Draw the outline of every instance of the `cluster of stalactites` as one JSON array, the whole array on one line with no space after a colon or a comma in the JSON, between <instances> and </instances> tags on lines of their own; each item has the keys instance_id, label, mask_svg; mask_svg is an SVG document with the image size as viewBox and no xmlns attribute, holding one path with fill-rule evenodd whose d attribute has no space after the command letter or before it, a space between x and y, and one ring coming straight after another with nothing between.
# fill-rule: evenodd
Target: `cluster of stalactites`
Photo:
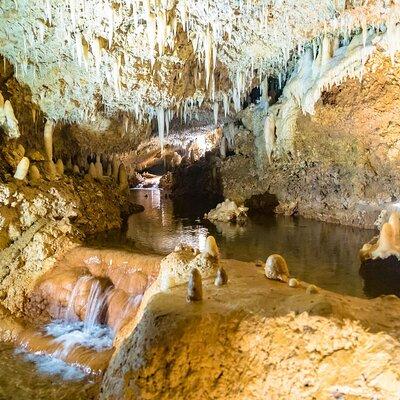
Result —
<instances>
[{"instance_id":1,"label":"cluster of stalactites","mask_svg":"<svg viewBox=\"0 0 400 400\"><path fill-rule=\"evenodd\" d=\"M346 2L339 0L332 1L331 25L326 25L326 31L334 30L338 33L332 39L328 33L323 36L318 46L315 39L312 46L306 43L306 39L295 48L293 43L282 45L282 51L275 54L262 53L252 56L238 68L228 69L231 86L224 93L215 89L215 72L218 62L235 50L235 35L245 30L246 17L252 16L255 25L262 32L268 32L270 15L282 8L282 2L274 0L252 1L225 1L222 6L219 2L187 0L120 0L113 3L108 0L93 1L75 0L64 1L44 0L40 2L27 3L23 8L37 22L29 29L25 29L22 35L23 49L11 59L18 77L34 87L38 76L43 76L43 66L38 60L38 54L44 51L40 47L50 36L59 38L70 53L68 58L78 66L82 73L82 83L90 76L96 85L91 94L103 93L105 111L111 113L122 111L140 123L157 117L160 142L168 132L172 114L180 115L184 121L196 116L196 109L205 104L213 109L216 124L222 103L225 115L232 111L239 111L242 106L242 100L255 80L265 82L268 75L275 74L282 84L288 74L288 62L299 54L306 69L297 75L304 81L296 83L298 90L293 93L304 111L310 112L323 89L339 82L355 65L351 62L341 71L330 69L331 59L338 46L339 31L345 37L362 25L362 40L365 47L368 34L365 19L352 17L339 19L335 12L344 12ZM149 73L160 73L154 66L156 60L161 59L167 54L173 54L179 29L186 32L199 64L197 80L206 83L189 99L160 96L151 103L139 95L137 101L123 102L125 90L131 91L127 79L139 59L150 66ZM130 44L116 41L116 31L125 26L128 20L132 32L138 32L137 40L143 42L142 47L148 50L134 53ZM97 111L88 97L84 107L71 107L71 114L65 117L66 122L87 122ZM387 21L387 42L390 53L394 57L400 32L397 23L398 14L392 13L393 17ZM266 128L269 148L271 148L273 121L269 121ZM305 97L307 85L311 82L315 83L317 74L319 78L314 91ZM65 92L74 78L65 74ZM311 46L314 60L309 63L310 49ZM44 90L45 85L38 84L37 90ZM57 65L63 69L60 56ZM88 96L84 89L78 95ZM226 50L227 43L231 43L232 49ZM48 115L56 120L61 116ZM45 93L40 92L40 97L45 97Z\"/></svg>"},{"instance_id":2,"label":"cluster of stalactites","mask_svg":"<svg viewBox=\"0 0 400 400\"><path fill-rule=\"evenodd\" d=\"M300 51L301 55L294 69L283 90L283 94L275 105L269 107L264 122L265 153L270 164L274 153L285 153L292 150L292 140L294 136L296 119L299 111L313 115L315 111L315 105L320 98L322 93L350 78L357 78L362 80L366 63L371 55L379 48L383 49L394 61L394 55L400 48L400 26L390 20L386 26L372 27L365 27L353 35L338 36L326 35L319 39L313 41L311 45Z\"/></svg>"}]
</instances>

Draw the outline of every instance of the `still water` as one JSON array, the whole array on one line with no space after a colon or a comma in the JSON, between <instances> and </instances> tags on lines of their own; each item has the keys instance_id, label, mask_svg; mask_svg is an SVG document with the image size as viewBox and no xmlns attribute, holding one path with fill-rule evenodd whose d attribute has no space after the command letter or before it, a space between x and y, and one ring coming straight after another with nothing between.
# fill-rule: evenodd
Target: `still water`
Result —
<instances>
[{"instance_id":1,"label":"still water","mask_svg":"<svg viewBox=\"0 0 400 400\"><path fill-rule=\"evenodd\" d=\"M132 199L145 207L145 212L130 216L125 237L133 242L129 245L138 250L166 254L172 251L178 243L184 242L201 249L208 234L214 235L220 248L223 258L230 258L245 261L265 260L270 254L279 253L287 260L291 275L324 288L340 293L363 297L363 283L358 271L360 266L358 252L362 245L374 235L374 231L354 228L299 218L285 217L276 215L251 217L245 226L225 223L212 224L202 219L203 215L211 207L193 200L178 204L165 196L164 192L157 189L132 190Z\"/></svg>"}]
</instances>

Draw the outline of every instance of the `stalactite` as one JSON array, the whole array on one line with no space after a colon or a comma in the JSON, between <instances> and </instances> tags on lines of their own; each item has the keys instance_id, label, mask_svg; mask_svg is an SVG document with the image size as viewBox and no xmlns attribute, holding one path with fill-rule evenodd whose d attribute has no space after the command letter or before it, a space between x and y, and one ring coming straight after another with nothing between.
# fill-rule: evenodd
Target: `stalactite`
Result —
<instances>
[{"instance_id":1,"label":"stalactite","mask_svg":"<svg viewBox=\"0 0 400 400\"><path fill-rule=\"evenodd\" d=\"M204 56L205 74L206 88L210 87L209 86L210 80L210 75L211 77L213 67L212 62L213 58L212 57L212 51L213 47L212 40L212 36L210 30L210 28L208 27L205 34L204 41Z\"/></svg>"},{"instance_id":2,"label":"stalactite","mask_svg":"<svg viewBox=\"0 0 400 400\"><path fill-rule=\"evenodd\" d=\"M161 107L160 106L157 110L157 118L158 128L158 132L160 143L161 148L163 151L164 145L164 136L165 116L165 112L163 108Z\"/></svg>"}]
</instances>

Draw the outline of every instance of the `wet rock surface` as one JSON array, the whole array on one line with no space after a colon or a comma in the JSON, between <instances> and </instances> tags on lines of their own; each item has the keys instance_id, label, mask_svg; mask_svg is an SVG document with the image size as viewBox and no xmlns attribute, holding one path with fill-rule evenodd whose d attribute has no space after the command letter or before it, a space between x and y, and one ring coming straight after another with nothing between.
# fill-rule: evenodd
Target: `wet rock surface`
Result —
<instances>
[{"instance_id":1,"label":"wet rock surface","mask_svg":"<svg viewBox=\"0 0 400 400\"><path fill-rule=\"evenodd\" d=\"M400 300L384 297L373 300L358 299L321 290L311 295L306 292L307 285L301 282L297 288L266 279L262 271L252 265L231 260L223 260L222 265L229 275L229 283L221 288L215 287L213 278L203 279L203 301L199 304L186 302L186 285L177 286L167 293L158 293L150 299L137 326L117 348L103 381L100 399L129 399L151 397L162 399L197 399L203 396L210 396L217 399L269 398L275 397L328 399L337 396L351 396L393 398L400 387L400 377L398 373L400 349L398 332Z\"/></svg>"},{"instance_id":2,"label":"wet rock surface","mask_svg":"<svg viewBox=\"0 0 400 400\"><path fill-rule=\"evenodd\" d=\"M33 186L11 182L7 184L0 184L0 220L2 224L0 234L1 253L0 260L0 288L3 294L0 302L19 316L23 312L26 295L31 291L36 280L53 266L56 259L68 250L76 246L85 235L120 227L122 222L120 208L127 202L126 197L121 195L112 183L101 183L74 177L67 177L55 182L42 181L40 186Z\"/></svg>"}]
</instances>

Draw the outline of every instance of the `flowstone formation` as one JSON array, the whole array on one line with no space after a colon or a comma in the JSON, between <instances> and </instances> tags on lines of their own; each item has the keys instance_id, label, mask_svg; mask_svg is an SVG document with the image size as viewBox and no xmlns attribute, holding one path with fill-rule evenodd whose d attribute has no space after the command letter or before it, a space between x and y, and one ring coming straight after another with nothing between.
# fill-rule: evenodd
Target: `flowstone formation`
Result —
<instances>
[{"instance_id":1,"label":"flowstone formation","mask_svg":"<svg viewBox=\"0 0 400 400\"><path fill-rule=\"evenodd\" d=\"M243 223L246 221L248 208L243 206L237 206L235 202L226 199L223 203L218 204L215 209L211 210L203 216L207 219L213 222L234 222Z\"/></svg>"},{"instance_id":2,"label":"flowstone formation","mask_svg":"<svg viewBox=\"0 0 400 400\"><path fill-rule=\"evenodd\" d=\"M17 183L0 184L0 303L18 315L24 312L24 303L34 284L47 270L53 266L57 258L73 247L77 246L85 235L89 235L111 229L121 227L121 211L126 201L123 197L118 198L118 189L115 185L116 196L110 190L110 185L86 181L82 178L76 179L67 177L57 182L50 182L42 181L39 186L18 185Z\"/></svg>"},{"instance_id":3,"label":"flowstone formation","mask_svg":"<svg viewBox=\"0 0 400 400\"><path fill-rule=\"evenodd\" d=\"M381 293L400 295L400 219L398 211L394 211L390 215L386 223L384 218L379 235L374 237L368 243L364 244L359 253L361 262L360 273L364 280L364 290L369 296L373 297Z\"/></svg>"},{"instance_id":4,"label":"flowstone formation","mask_svg":"<svg viewBox=\"0 0 400 400\"><path fill-rule=\"evenodd\" d=\"M222 260L221 265L230 276L230 283L221 287L214 286L214 277L203 278L203 302L186 303L187 285L183 284L165 292L159 292L149 299L138 324L117 347L103 380L100 398L106 400L146 398L169 399L197 399L205 396L220 399L250 399L291 398L295 399L366 398L395 399L400 390L399 361L400 349L398 331L400 323L398 315L400 305L398 298L384 297L373 300L345 297L321 290L308 291L304 286L290 287L284 283L265 279L262 273L253 265L232 260Z\"/></svg>"}]
</instances>

